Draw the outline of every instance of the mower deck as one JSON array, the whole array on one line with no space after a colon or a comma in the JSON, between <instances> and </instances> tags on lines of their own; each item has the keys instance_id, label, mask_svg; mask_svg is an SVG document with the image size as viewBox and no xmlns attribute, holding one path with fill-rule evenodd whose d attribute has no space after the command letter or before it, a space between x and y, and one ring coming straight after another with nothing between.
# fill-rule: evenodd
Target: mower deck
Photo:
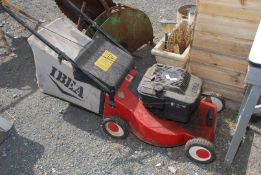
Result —
<instances>
[{"instance_id":1,"label":"mower deck","mask_svg":"<svg viewBox=\"0 0 261 175\"><path fill-rule=\"evenodd\" d=\"M127 121L129 125L130 129L138 138L147 143L158 146L165 147L169 147L181 145L185 144L190 139L199 137L204 138L208 140L213 140L216 126L216 115L213 115L212 121L211 125L208 125L207 116L210 108L213 110L213 114L216 114L216 106L211 103L201 100L198 108L188 123L183 123L167 120L161 119L157 117L150 113L139 99L129 88L130 84L134 78L136 74L136 70L132 70L125 79L115 96L115 105L114 107L109 104L110 99L107 97L105 102L104 111L104 117L117 116Z\"/></svg>"}]
</instances>

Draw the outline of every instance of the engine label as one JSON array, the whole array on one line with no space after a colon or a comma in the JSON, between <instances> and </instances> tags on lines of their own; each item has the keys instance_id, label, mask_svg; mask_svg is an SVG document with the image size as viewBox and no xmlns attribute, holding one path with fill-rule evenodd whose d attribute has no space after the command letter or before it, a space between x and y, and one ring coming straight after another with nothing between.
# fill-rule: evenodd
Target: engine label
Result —
<instances>
[{"instance_id":1,"label":"engine label","mask_svg":"<svg viewBox=\"0 0 261 175\"><path fill-rule=\"evenodd\" d=\"M109 69L117 59L117 56L110 52L111 51L106 50L97 60L95 63L95 65L105 72L107 72Z\"/></svg>"}]
</instances>

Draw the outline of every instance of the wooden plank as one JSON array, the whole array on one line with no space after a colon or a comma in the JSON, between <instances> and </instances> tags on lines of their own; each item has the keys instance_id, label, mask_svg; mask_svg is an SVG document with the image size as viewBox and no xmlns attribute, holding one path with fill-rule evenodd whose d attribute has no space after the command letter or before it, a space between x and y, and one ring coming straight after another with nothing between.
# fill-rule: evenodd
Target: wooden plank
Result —
<instances>
[{"instance_id":1,"label":"wooden plank","mask_svg":"<svg viewBox=\"0 0 261 175\"><path fill-rule=\"evenodd\" d=\"M206 14L216 16L222 16L231 18L235 18L244 20L255 21L259 21L261 17L261 2L258 6L256 6L260 8L254 10L250 8L246 8L245 6L239 6L241 7L235 6L230 6L228 5L215 0L216 1L202 1L199 6L199 13L202 14Z\"/></svg>"},{"instance_id":2,"label":"wooden plank","mask_svg":"<svg viewBox=\"0 0 261 175\"><path fill-rule=\"evenodd\" d=\"M190 67L192 74L193 74L201 78L208 80L215 81L215 82L231 86L240 88L244 88L245 87L244 78L245 80L245 75L244 73L236 72L225 70L218 69L217 67L209 66L204 65L196 63L197 62L190 61Z\"/></svg>"},{"instance_id":3,"label":"wooden plank","mask_svg":"<svg viewBox=\"0 0 261 175\"><path fill-rule=\"evenodd\" d=\"M205 32L195 31L193 45L193 47L198 48L203 48L212 52L218 53L220 54L229 55L237 57L241 57L243 59L247 59L252 45L252 41L241 39L234 38L230 36L224 36L216 34Z\"/></svg>"},{"instance_id":4,"label":"wooden plank","mask_svg":"<svg viewBox=\"0 0 261 175\"><path fill-rule=\"evenodd\" d=\"M246 0L243 6L240 1L241 0L199 0L199 5L203 4L204 3L214 3L218 5L225 6L232 8L245 9L254 10L256 11L261 10L261 5L260 7L261 1L259 0Z\"/></svg>"},{"instance_id":5,"label":"wooden plank","mask_svg":"<svg viewBox=\"0 0 261 175\"><path fill-rule=\"evenodd\" d=\"M197 63L201 64L205 64L207 67L208 65L211 66L216 67L220 69L223 69L231 71L244 73L247 71L248 63L246 60L237 59L237 58L213 53L211 52L198 49L197 50L196 48L191 51L191 56L190 60Z\"/></svg>"},{"instance_id":6,"label":"wooden plank","mask_svg":"<svg viewBox=\"0 0 261 175\"><path fill-rule=\"evenodd\" d=\"M258 23L249 21L231 18L224 17L218 16L212 16L204 14L198 14L197 19L196 26L195 30L198 31L206 32L224 35L224 36L237 38L249 40L253 40L258 26Z\"/></svg>"},{"instance_id":7,"label":"wooden plank","mask_svg":"<svg viewBox=\"0 0 261 175\"><path fill-rule=\"evenodd\" d=\"M203 80L203 91L212 91L217 92L221 94L227 99L237 102L241 102L243 98L245 91L245 89L238 88L230 86L228 86L224 84L218 83L211 81L207 80Z\"/></svg>"}]
</instances>

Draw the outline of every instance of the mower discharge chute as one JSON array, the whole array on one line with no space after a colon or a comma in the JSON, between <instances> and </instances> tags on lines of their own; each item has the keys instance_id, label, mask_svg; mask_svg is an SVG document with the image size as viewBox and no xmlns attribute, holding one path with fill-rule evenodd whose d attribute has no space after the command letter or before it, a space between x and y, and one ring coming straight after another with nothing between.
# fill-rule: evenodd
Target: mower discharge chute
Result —
<instances>
[{"instance_id":1,"label":"mower discharge chute","mask_svg":"<svg viewBox=\"0 0 261 175\"><path fill-rule=\"evenodd\" d=\"M119 4L115 4L112 0L72 0L72 3L78 7L81 11L87 15L93 20L109 35L116 41L126 48L128 51L133 52L145 44L153 42L153 32L152 25L148 16L143 12L137 9L123 5ZM78 29L81 30L85 29L88 36L93 38L98 32L90 28L88 24L84 23L80 16L73 12L70 7L67 6L65 1L61 0L55 0L58 6L65 15L75 23L78 25Z\"/></svg>"}]
</instances>

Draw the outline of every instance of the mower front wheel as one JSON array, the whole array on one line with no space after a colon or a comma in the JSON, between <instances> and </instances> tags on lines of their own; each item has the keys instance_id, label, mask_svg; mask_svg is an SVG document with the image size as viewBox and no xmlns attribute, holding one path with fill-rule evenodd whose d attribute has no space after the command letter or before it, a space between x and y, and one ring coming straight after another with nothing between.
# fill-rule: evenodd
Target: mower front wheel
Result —
<instances>
[{"instance_id":1,"label":"mower front wheel","mask_svg":"<svg viewBox=\"0 0 261 175\"><path fill-rule=\"evenodd\" d=\"M124 120L116 116L110 116L112 117L105 118L103 121L102 125L104 132L110 136L111 137L117 139L123 139L127 138L127 137L129 133L128 127L128 123Z\"/></svg>"},{"instance_id":2,"label":"mower front wheel","mask_svg":"<svg viewBox=\"0 0 261 175\"><path fill-rule=\"evenodd\" d=\"M216 104L217 108L217 112L219 113L223 111L225 108L225 98L220 94L215 92L209 91L207 92L203 92L202 96L203 95L205 97L210 99L211 103Z\"/></svg>"},{"instance_id":3,"label":"mower front wheel","mask_svg":"<svg viewBox=\"0 0 261 175\"><path fill-rule=\"evenodd\" d=\"M196 163L208 164L212 162L216 159L216 155L213 144L209 141L205 139L201 138L195 138L188 141L185 146L185 152L187 157L193 161L198 162Z\"/></svg>"}]
</instances>

